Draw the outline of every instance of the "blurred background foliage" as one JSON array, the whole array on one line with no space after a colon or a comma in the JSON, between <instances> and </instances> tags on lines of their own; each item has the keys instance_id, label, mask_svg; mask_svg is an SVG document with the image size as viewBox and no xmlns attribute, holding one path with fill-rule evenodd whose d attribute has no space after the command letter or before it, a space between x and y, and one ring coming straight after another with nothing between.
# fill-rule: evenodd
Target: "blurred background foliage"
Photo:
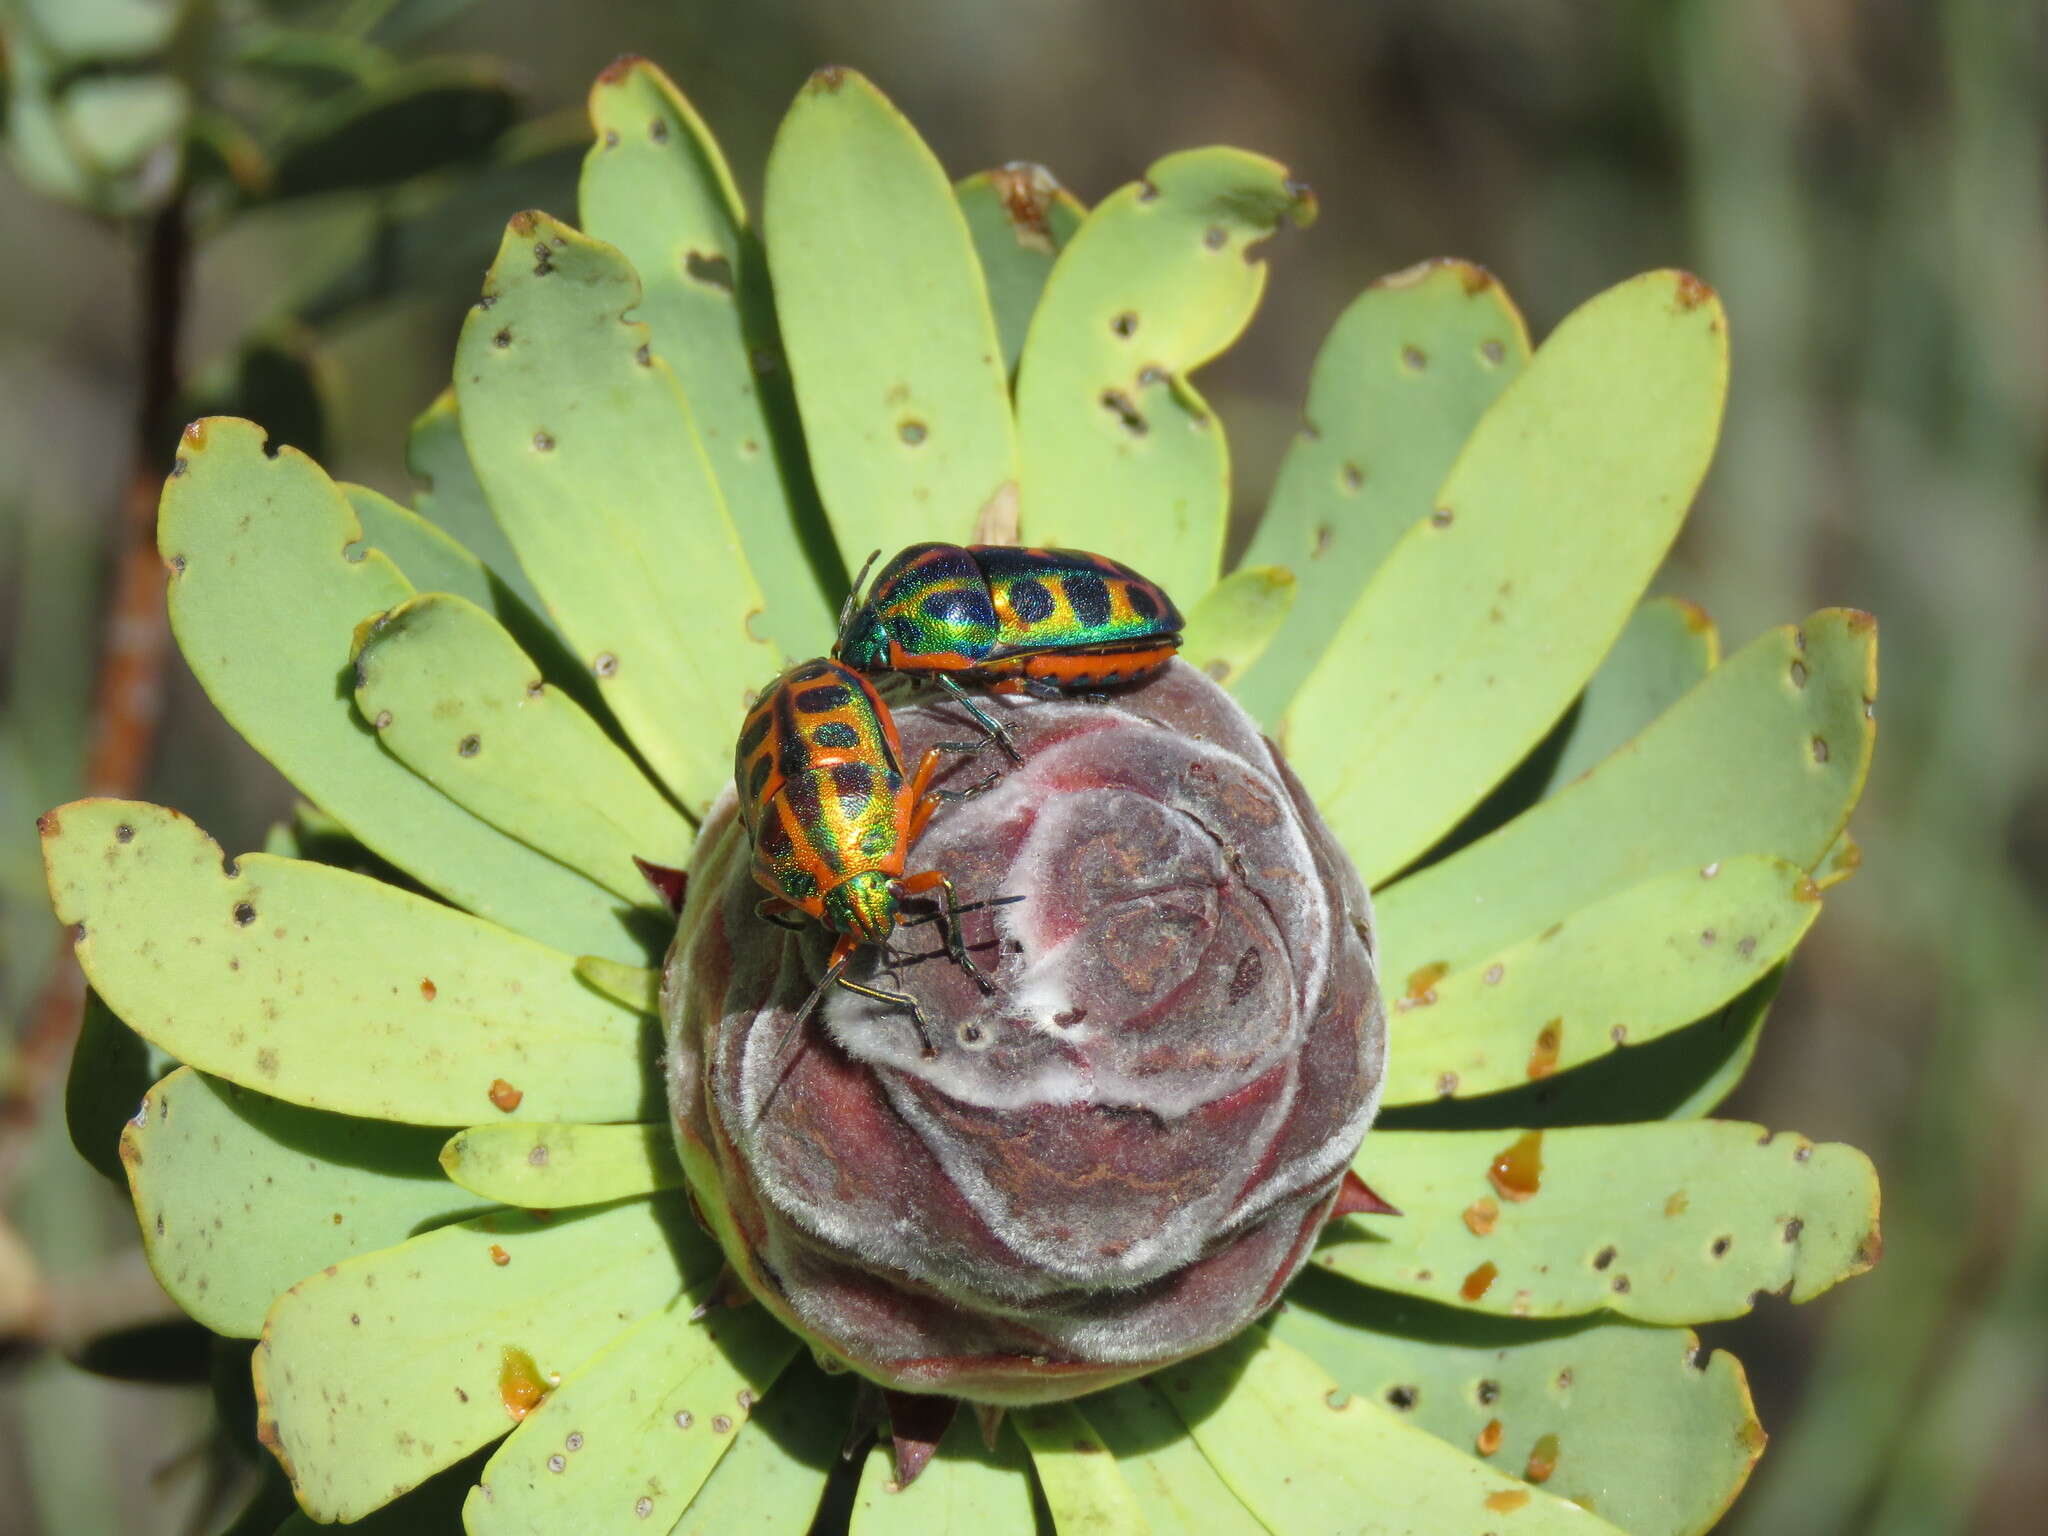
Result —
<instances>
[{"instance_id":1,"label":"blurred background foliage","mask_svg":"<svg viewBox=\"0 0 2048 1536\"><path fill-rule=\"evenodd\" d=\"M4 0L6 165L0 177L0 806L0 1200L0 1527L31 1532L214 1531L255 1477L234 1428L242 1366L175 1321L142 1265L126 1201L70 1149L59 1104L76 986L45 907L33 815L92 786L177 805L235 848L258 846L290 794L214 714L173 655L151 686L153 550L127 568L180 421L205 409L252 415L344 476L405 495L404 429L446 382L454 334L510 212L533 205L570 217L588 81L621 50L660 59L712 123L751 193L780 113L809 69L830 60L869 71L960 174L1021 157L1044 162L1090 203L1171 148L1228 141L1280 157L1318 189L1322 222L1278 241L1264 314L1202 385L1232 427L1242 545L1299 412L1313 350L1342 305L1373 277L1435 254L1477 258L1501 276L1541 335L1581 298L1648 266L1686 265L1723 291L1733 320L1735 389L1719 462L1662 587L1705 603L1731 645L1823 602L1870 608L1884 623L1882 747L1856 830L1866 859L1793 969L1752 1075L1725 1112L1867 1147L1886 1178L1887 1259L1872 1279L1813 1309L1767 1308L1708 1334L1745 1360L1774 1446L1727 1528L1744 1534L2035 1532L2048 1494L2048 1075L2048 708L2048 514L2042 497L2048 388L2048 8L2022 0L1132 0L1111 7L1072 0L764 0L744 8L677 0Z\"/></svg>"}]
</instances>

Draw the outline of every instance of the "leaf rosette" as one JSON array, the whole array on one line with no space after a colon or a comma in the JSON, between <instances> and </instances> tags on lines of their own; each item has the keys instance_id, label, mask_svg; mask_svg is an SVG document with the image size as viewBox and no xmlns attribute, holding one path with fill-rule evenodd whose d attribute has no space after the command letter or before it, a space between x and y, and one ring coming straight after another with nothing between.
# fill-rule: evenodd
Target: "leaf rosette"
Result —
<instances>
[{"instance_id":1,"label":"leaf rosette","mask_svg":"<svg viewBox=\"0 0 2048 1536\"><path fill-rule=\"evenodd\" d=\"M42 820L52 898L94 990L67 1100L78 1145L129 1182L151 1266L182 1307L250 1359L258 1435L308 1518L476 1531L811 1529L1173 1531L1703 1531L1738 1493L1764 1443L1737 1362L1689 1333L1781 1290L1804 1302L1877 1259L1877 1179L1853 1149L1708 1117L1746 1069L1784 964L1858 855L1846 831L1874 742L1875 623L1828 609L1723 656L1704 613L1646 590L1708 468L1726 389L1727 324L1713 291L1687 273L1645 273L1588 300L1534 350L1501 284L1469 262L1431 262L1373 283L1337 321L1245 563L1223 571L1230 466L1223 424L1188 378L1250 320L1275 232L1315 206L1280 165L1233 149L1178 153L1090 210L1033 166L950 180L907 122L860 76L826 70L805 87L777 139L757 230L701 120L658 70L622 59L595 86L580 228L517 214L407 461L430 480L408 508L224 417L187 429L158 522L178 644L221 712L308 797L263 851L233 857L173 810L85 800ZM966 921L999 986L988 998L906 927L888 972L943 1028L927 1060L900 1010L842 997L792 1032L826 941L760 923L725 785L744 709L784 661L826 649L847 575L870 551L925 539L1080 543L1165 581L1190 619L1182 665L1133 693L1011 709L1027 761L980 798L943 807L911 855L985 901ZM1014 1411L919 1425L900 1393L871 1449L849 1374ZM949 707L895 694L912 748L958 730ZM634 860L693 870L679 927ZM1337 1199L1347 1164L1399 1214ZM938 1450L909 1488L890 1440Z\"/></svg>"}]
</instances>

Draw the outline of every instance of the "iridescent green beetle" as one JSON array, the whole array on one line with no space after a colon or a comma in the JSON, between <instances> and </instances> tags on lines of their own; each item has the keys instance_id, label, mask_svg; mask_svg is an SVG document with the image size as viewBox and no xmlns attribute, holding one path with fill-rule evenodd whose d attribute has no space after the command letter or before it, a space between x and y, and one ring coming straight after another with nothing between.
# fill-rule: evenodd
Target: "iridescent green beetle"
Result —
<instances>
[{"instance_id":1,"label":"iridescent green beetle","mask_svg":"<svg viewBox=\"0 0 2048 1536\"><path fill-rule=\"evenodd\" d=\"M994 784L994 774L960 792L934 788L931 783L946 753L979 753L996 739L993 733L978 743L939 743L924 754L913 774L904 773L901 742L892 715L865 677L838 662L820 658L792 667L760 694L744 722L735 750L735 785L741 819L752 843L754 879L770 894L755 909L764 918L800 928L794 913L818 920L839 935L820 982L790 1027L797 1028L832 984L909 1010L927 1056L937 1054L925 1018L913 998L852 982L843 974L855 950L864 944L884 948L899 925L900 898L938 891L947 953L986 990L990 990L960 941L958 915L973 908L958 903L950 878L936 869L905 875L907 854L933 812L945 801L966 798Z\"/></svg>"},{"instance_id":2,"label":"iridescent green beetle","mask_svg":"<svg viewBox=\"0 0 2048 1536\"><path fill-rule=\"evenodd\" d=\"M934 678L953 693L1015 759L1007 734L966 696L958 684L971 681L995 692L1024 692L1047 698L1139 681L1163 669L1180 645L1184 620L1164 590L1122 563L1084 551L930 543L908 546L882 567L863 601L858 578L842 612L834 658L864 673L898 672Z\"/></svg>"}]
</instances>

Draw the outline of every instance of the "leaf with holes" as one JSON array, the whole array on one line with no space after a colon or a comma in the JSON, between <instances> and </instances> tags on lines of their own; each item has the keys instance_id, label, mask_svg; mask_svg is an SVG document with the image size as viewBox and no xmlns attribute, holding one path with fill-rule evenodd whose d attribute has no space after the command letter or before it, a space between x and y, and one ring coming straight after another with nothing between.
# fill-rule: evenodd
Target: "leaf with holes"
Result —
<instances>
[{"instance_id":1,"label":"leaf with holes","mask_svg":"<svg viewBox=\"0 0 2048 1536\"><path fill-rule=\"evenodd\" d=\"M1322 1367L1292 1346L1255 1328L1205 1355L1159 1374L1168 1402L1220 1476L1269 1529L1295 1536L1350 1536L1359 1529L1359 1511L1368 1509L1387 1536L1424 1536L1493 1529L1496 1516L1511 1515L1517 1536L1615 1536L1616 1528L1591 1514L1464 1455L1372 1401L1348 1395Z\"/></svg>"},{"instance_id":2,"label":"leaf with holes","mask_svg":"<svg viewBox=\"0 0 2048 1536\"><path fill-rule=\"evenodd\" d=\"M1281 630L1297 594L1293 574L1280 566L1242 567L1209 590L1188 615L1181 654L1185 660L1233 689Z\"/></svg>"},{"instance_id":3,"label":"leaf with holes","mask_svg":"<svg viewBox=\"0 0 2048 1536\"><path fill-rule=\"evenodd\" d=\"M1523 1317L1576 1316L1603 1308L1648 1322L1697 1323L1744 1315L1762 1292L1785 1290L1799 1303L1874 1265L1880 1247L1876 1174L1861 1152L1736 1122L1695 1120L1528 1131L1421 1132L1376 1130L1355 1165L1370 1185L1403 1213L1401 1217L1351 1219L1327 1235L1314 1263L1350 1279L1496 1315Z\"/></svg>"},{"instance_id":4,"label":"leaf with holes","mask_svg":"<svg viewBox=\"0 0 2048 1536\"><path fill-rule=\"evenodd\" d=\"M629 55L605 69L591 89L588 106L596 138L584 163L579 192L580 213L588 233L619 248L642 277L645 296L635 316L650 327L654 352L673 366L767 608L757 628L790 660L813 654L831 618L845 580L811 481L787 371L778 364L780 343L764 257L722 154L696 111L659 67Z\"/></svg>"},{"instance_id":5,"label":"leaf with holes","mask_svg":"<svg viewBox=\"0 0 2048 1536\"><path fill-rule=\"evenodd\" d=\"M1246 565L1275 564L1295 572L1299 596L1272 648L1235 690L1254 716L1272 727L1324 652L1370 576L1406 531L1431 511L1432 499L1479 419L1526 363L1530 346L1522 316L1492 274L1469 262L1445 258L1379 279L1344 311L1316 356L1300 430L1282 463L1269 503L1245 554Z\"/></svg>"},{"instance_id":6,"label":"leaf with holes","mask_svg":"<svg viewBox=\"0 0 2048 1536\"><path fill-rule=\"evenodd\" d=\"M1784 970L1783 961L1723 1007L1680 1028L1567 1069L1496 1092L1383 1106L1376 1129L1433 1130L1634 1123L1648 1119L1695 1119L1707 1114L1733 1091L1747 1069Z\"/></svg>"},{"instance_id":7,"label":"leaf with holes","mask_svg":"<svg viewBox=\"0 0 2048 1536\"><path fill-rule=\"evenodd\" d=\"M1219 576L1228 511L1228 453L1221 424L1186 377L1237 339L1262 296L1268 267L1256 248L1286 220L1305 226L1315 215L1313 195L1275 162L1234 149L1210 148L1169 155L1093 209L1059 255L1031 323L1018 371L1016 406L1022 471L1022 535L1030 543L1094 548L1142 559L1146 573L1184 601L1198 599Z\"/></svg>"},{"instance_id":8,"label":"leaf with holes","mask_svg":"<svg viewBox=\"0 0 2048 1536\"><path fill-rule=\"evenodd\" d=\"M529 1209L553 1209L605 1202L678 1186L683 1181L670 1133L662 1125L604 1125L519 1121L472 1127L457 1133L438 1151L439 1162L450 1181L482 1198Z\"/></svg>"},{"instance_id":9,"label":"leaf with holes","mask_svg":"<svg viewBox=\"0 0 2048 1536\"><path fill-rule=\"evenodd\" d=\"M413 587L385 554L360 548L364 531L345 497L310 460L288 448L269 457L260 428L232 418L214 418L188 426L163 497L158 532L160 554L171 569L168 614L181 650L214 704L235 728L302 791L374 851L464 908L528 934L619 959L642 960L645 952L619 920L616 897L467 813L384 752L357 713L346 685L352 632L358 623L412 596Z\"/></svg>"},{"instance_id":10,"label":"leaf with holes","mask_svg":"<svg viewBox=\"0 0 2048 1536\"><path fill-rule=\"evenodd\" d=\"M1383 1094L1389 1104L1496 1091L1543 1078L1685 1027L1744 991L1791 951L1819 915L1802 870L1780 860L1751 856L1701 868L1681 870L1604 898L1534 935L1449 973L1430 964L1413 972L1390 1009L1389 1066Z\"/></svg>"},{"instance_id":11,"label":"leaf with holes","mask_svg":"<svg viewBox=\"0 0 2048 1536\"><path fill-rule=\"evenodd\" d=\"M479 1209L479 1199L443 1178L435 1161L439 1132L305 1109L182 1067L154 1087L120 1145L149 1264L166 1290L192 1317L224 1336L254 1338L273 1300L296 1281L330 1264L403 1241L417 1230Z\"/></svg>"},{"instance_id":12,"label":"leaf with holes","mask_svg":"<svg viewBox=\"0 0 2048 1536\"><path fill-rule=\"evenodd\" d=\"M812 1529L828 1474L841 1467L841 1451L853 1413L853 1382L849 1377L826 1378L805 1358L785 1369L776 1386L752 1411L750 1424L718 1463L672 1531L672 1536L724 1536L739 1530L799 1533Z\"/></svg>"},{"instance_id":13,"label":"leaf with holes","mask_svg":"<svg viewBox=\"0 0 2048 1536\"><path fill-rule=\"evenodd\" d=\"M1425 850L1536 744L1578 693L1620 631L1674 537L1708 465L1719 427L1728 374L1725 328L1718 300L1690 274L1659 271L1620 284L1571 314L1480 420L1423 520L1403 534L1334 634L1328 652L1288 706L1281 735L1297 770L1369 883L1382 881Z\"/></svg>"},{"instance_id":14,"label":"leaf with holes","mask_svg":"<svg viewBox=\"0 0 2048 1536\"><path fill-rule=\"evenodd\" d=\"M698 815L730 777L729 743L752 692L776 672L778 656L752 626L763 605L672 369L651 351L647 325L624 318L640 301L640 282L620 253L540 213L516 215L457 345L456 384L464 440L497 518L573 648L597 678L602 696L649 764L690 812Z\"/></svg>"},{"instance_id":15,"label":"leaf with holes","mask_svg":"<svg viewBox=\"0 0 2048 1536\"><path fill-rule=\"evenodd\" d=\"M675 867L684 863L695 834L688 823L578 704L544 681L539 668L492 616L462 597L434 592L412 598L371 622L354 659L357 706L390 751L460 806L609 889L625 902L658 907L658 899L634 862L636 855Z\"/></svg>"},{"instance_id":16,"label":"leaf with holes","mask_svg":"<svg viewBox=\"0 0 2048 1536\"><path fill-rule=\"evenodd\" d=\"M644 1531L671 1527L714 1468L747 1429L751 1410L797 1352L799 1342L760 1307L693 1314L708 1294L701 1285L625 1330L530 1413L492 1457L463 1511L470 1536Z\"/></svg>"},{"instance_id":17,"label":"leaf with holes","mask_svg":"<svg viewBox=\"0 0 2048 1536\"><path fill-rule=\"evenodd\" d=\"M91 799L63 807L42 818L52 901L62 921L76 925L75 954L96 989L129 1025L194 1067L298 1104L419 1124L461 1125L496 1107L547 1119L634 1120L661 1097L648 1083L643 1041L649 1022L580 982L571 957L434 902L343 870L261 854L244 855L227 874L220 845L176 812L136 802Z\"/></svg>"},{"instance_id":18,"label":"leaf with holes","mask_svg":"<svg viewBox=\"0 0 2048 1536\"><path fill-rule=\"evenodd\" d=\"M691 1278L715 1269L715 1254L675 1211L636 1201L541 1218L506 1212L447 1227L309 1277L294 1286L272 1307L254 1360L260 1436L283 1464L305 1511L322 1521L353 1520L502 1434L636 1319L670 1302ZM332 1375L337 1360L347 1361L345 1376Z\"/></svg>"},{"instance_id":19,"label":"leaf with holes","mask_svg":"<svg viewBox=\"0 0 2048 1536\"><path fill-rule=\"evenodd\" d=\"M901 114L864 76L833 67L811 76L783 121L768 161L764 217L776 302L814 474L845 566L855 570L876 547L887 553L922 539L968 540L982 511L1013 494L1018 469L1004 363L985 284L966 223L942 167Z\"/></svg>"},{"instance_id":20,"label":"leaf with holes","mask_svg":"<svg viewBox=\"0 0 2048 1536\"><path fill-rule=\"evenodd\" d=\"M392 559L420 592L452 594L469 601L495 619L537 665L543 677L588 709L609 720L590 673L578 664L557 631L495 571L428 518L360 485L343 484L341 488L361 521L366 541Z\"/></svg>"},{"instance_id":21,"label":"leaf with holes","mask_svg":"<svg viewBox=\"0 0 2048 1536\"><path fill-rule=\"evenodd\" d=\"M1404 976L1427 964L1458 969L1505 945L1538 932L1590 903L1673 869L1701 868L1748 854L1768 854L1810 870L1837 836L1862 789L1874 737L1877 626L1866 613L1824 609L1800 628L1772 630L1717 668L1633 740L1580 779L1492 835L1390 888L1374 903L1388 975Z\"/></svg>"},{"instance_id":22,"label":"leaf with holes","mask_svg":"<svg viewBox=\"0 0 2048 1536\"><path fill-rule=\"evenodd\" d=\"M1700 1359L1698 1338L1688 1331L1593 1319L1554 1323L1502 1320L1354 1286L1310 1273L1270 1322L1270 1333L1318 1360L1349 1392L1390 1407L1437 1438L1599 1514L1636 1536L1694 1536L1714 1523L1743 1486L1765 1443L1739 1362L1722 1350Z\"/></svg>"},{"instance_id":23,"label":"leaf with holes","mask_svg":"<svg viewBox=\"0 0 2048 1536\"><path fill-rule=\"evenodd\" d=\"M1086 208L1042 166L1022 161L967 177L954 190L980 262L1000 339L1006 372L1014 375L1034 312L1054 262L1086 215Z\"/></svg>"},{"instance_id":24,"label":"leaf with holes","mask_svg":"<svg viewBox=\"0 0 2048 1536\"><path fill-rule=\"evenodd\" d=\"M539 613L543 606L490 507L464 446L455 391L452 386L442 392L414 421L407 437L406 468L420 484L413 503L419 515L441 529L515 593L532 611ZM437 580L422 576L426 589L448 590L476 598L467 586L448 586Z\"/></svg>"}]
</instances>

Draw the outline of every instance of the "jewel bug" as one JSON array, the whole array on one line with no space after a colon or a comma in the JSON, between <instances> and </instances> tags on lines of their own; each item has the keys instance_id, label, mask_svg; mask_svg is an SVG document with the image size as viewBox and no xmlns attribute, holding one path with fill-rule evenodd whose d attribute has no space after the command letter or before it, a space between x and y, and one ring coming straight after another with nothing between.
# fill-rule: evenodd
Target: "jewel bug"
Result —
<instances>
[{"instance_id":1,"label":"jewel bug","mask_svg":"<svg viewBox=\"0 0 2048 1536\"><path fill-rule=\"evenodd\" d=\"M1164 668L1180 644L1184 619L1163 589L1121 563L1083 551L926 543L907 547L882 566L863 600L858 579L842 611L834 658L863 673L896 672L933 677L952 692L1015 759L1005 733L966 697L959 684L970 681L996 692L1022 692L1051 697L1142 680Z\"/></svg>"},{"instance_id":2,"label":"jewel bug","mask_svg":"<svg viewBox=\"0 0 2048 1536\"><path fill-rule=\"evenodd\" d=\"M926 1020L914 998L853 982L843 972L860 945L885 946L902 919L899 899L937 890L944 900L940 920L947 952L985 991L992 990L960 941L958 916L964 910L947 875L936 869L905 875L907 853L939 804L976 795L996 781L993 774L966 790L934 789L931 782L946 754L981 752L995 741L993 733L978 742L943 742L926 751L913 773L904 773L901 741L893 717L865 676L838 662L820 657L789 669L759 696L747 715L735 750L735 784L742 821L752 842L754 879L770 894L755 907L758 915L789 927L802 927L802 916L818 920L838 935L823 977L791 1027L800 1026L832 984L909 1010L927 1056L937 1055Z\"/></svg>"}]
</instances>

